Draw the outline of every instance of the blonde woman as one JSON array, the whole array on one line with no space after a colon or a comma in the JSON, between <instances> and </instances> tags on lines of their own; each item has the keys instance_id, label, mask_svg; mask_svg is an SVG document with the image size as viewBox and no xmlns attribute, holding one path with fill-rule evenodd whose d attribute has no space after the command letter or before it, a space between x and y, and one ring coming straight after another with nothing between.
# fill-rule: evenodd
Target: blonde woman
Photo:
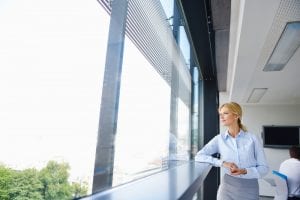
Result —
<instances>
[{"instance_id":1,"label":"blonde woman","mask_svg":"<svg viewBox=\"0 0 300 200\"><path fill-rule=\"evenodd\" d=\"M268 167L262 145L259 139L253 134L248 132L245 126L241 123L242 113L241 107L238 103L230 102L222 105L219 109L220 122L227 127L226 131L217 135L198 152L195 158L195 161L209 163L217 167L222 167L224 172L221 183L218 190L217 196L217 200L259 200L259 192L258 179L264 176L268 173L269 167ZM211 154L219 153L221 155L220 159L212 157Z\"/></svg>"}]
</instances>

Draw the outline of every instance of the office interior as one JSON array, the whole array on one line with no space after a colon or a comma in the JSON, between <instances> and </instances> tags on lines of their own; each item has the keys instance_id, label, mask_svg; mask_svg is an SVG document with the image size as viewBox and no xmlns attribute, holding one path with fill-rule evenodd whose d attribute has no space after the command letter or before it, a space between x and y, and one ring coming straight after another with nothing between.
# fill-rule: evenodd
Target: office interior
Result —
<instances>
[{"instance_id":1,"label":"office interior","mask_svg":"<svg viewBox=\"0 0 300 200\"><path fill-rule=\"evenodd\" d=\"M85 103L85 110L78 112L70 105L71 101L64 101L64 93L59 93L57 101L69 110L57 113L54 107L47 111L54 121L66 113L81 117L69 124L70 134L63 135L67 138L77 137L79 143L75 145L83 152L77 154L77 158L70 162L71 166L84 166L88 175L84 175L88 188L87 193L75 199L190 199L215 200L221 177L220 169L192 161L195 154L214 136L226 130L219 122L218 107L226 102L233 101L241 104L244 114L242 120L250 132L255 134L263 141L263 126L300 126L300 67L300 0L294 0L142 0L95 0L76 2L72 5L41 5L34 9L29 5L23 5L22 14L32 16L28 21L30 31L24 26L14 31L19 33L23 30L31 34L45 34L45 38L39 41L23 39L11 39L16 49L23 41L25 46L22 52L33 48L48 39L50 44L44 45L52 54L43 55L42 60L51 62L47 67L47 73L59 73L50 70L52 65L58 65L64 74L71 77L74 70L81 69L80 74L73 79L78 81L73 98L79 105L81 100L90 98L88 89L98 97ZM263 147L271 171L265 178L272 178L272 170L278 170L281 162L289 158L288 148ZM262 178L259 182L259 193L262 199L274 199L275 188ZM0 47L1 66L23 57L12 51ZM29 55L23 66L34 74L37 74L38 58ZM58 138L51 146L55 146L62 136L45 122L45 141L48 135ZM48 98L47 90L52 88L42 76L36 84L44 84L42 91L36 91ZM70 84L59 75L52 83L68 88ZM59 23L64 22L58 31L47 29L52 24ZM92 114L93 118L87 128L80 123ZM75 152L76 146L67 146L59 151ZM14 6L8 4L0 12L4 13ZM72 135L74 129L80 130L83 135ZM40 105L34 99L31 103L21 106ZM6 28L4 33L11 35L13 29ZM74 29L67 30L69 23L74 23ZM71 54L64 46L77 50ZM19 70L8 73L16 73L21 77L23 72ZM69 157L53 156L66 161ZM13 25L19 25L17 21L23 18L16 18ZM14 100L11 93L7 102ZM86 148L80 147L82 143L87 144ZM37 16L41 16L41 21L37 22ZM64 35L59 31L66 29ZM4 70L1 74L9 74ZM29 97L24 94L20 98ZM66 15L73 16L73 20Z\"/></svg>"}]
</instances>

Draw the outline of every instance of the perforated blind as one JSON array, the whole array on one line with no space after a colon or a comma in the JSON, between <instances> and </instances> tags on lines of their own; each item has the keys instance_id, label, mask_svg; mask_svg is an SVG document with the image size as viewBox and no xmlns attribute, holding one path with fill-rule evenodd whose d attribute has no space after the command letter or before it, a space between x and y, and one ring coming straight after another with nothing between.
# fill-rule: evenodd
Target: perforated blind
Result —
<instances>
[{"instance_id":1,"label":"perforated blind","mask_svg":"<svg viewBox=\"0 0 300 200\"><path fill-rule=\"evenodd\" d=\"M172 30L168 22L160 1L156 0L128 0L128 12L126 26L126 34L130 39L147 59L166 82L171 86L172 76L172 66L178 71L179 76L178 87L175 91L176 95L183 100L183 102L189 107L190 103L191 89L191 78L183 56L173 36ZM109 14L111 11L111 4L114 1L106 0L97 0Z\"/></svg>"}]
</instances>

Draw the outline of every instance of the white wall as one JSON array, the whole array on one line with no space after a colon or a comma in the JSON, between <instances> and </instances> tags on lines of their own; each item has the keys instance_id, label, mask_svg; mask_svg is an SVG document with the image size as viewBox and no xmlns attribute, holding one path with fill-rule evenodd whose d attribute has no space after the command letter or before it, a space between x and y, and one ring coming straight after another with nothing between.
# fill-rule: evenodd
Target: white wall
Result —
<instances>
[{"instance_id":1,"label":"white wall","mask_svg":"<svg viewBox=\"0 0 300 200\"><path fill-rule=\"evenodd\" d=\"M264 125L300 125L300 105L267 105L263 106L257 105L242 105L243 111L244 112L242 121L246 126L250 132L254 133L261 137L262 127ZM287 149L282 149L264 148L268 163L270 167L270 171L266 178L271 177L271 170L278 170L281 162L286 159L290 157ZM269 184L262 180L259 181L260 187L260 195L270 196L274 196L274 189Z\"/></svg>"}]
</instances>

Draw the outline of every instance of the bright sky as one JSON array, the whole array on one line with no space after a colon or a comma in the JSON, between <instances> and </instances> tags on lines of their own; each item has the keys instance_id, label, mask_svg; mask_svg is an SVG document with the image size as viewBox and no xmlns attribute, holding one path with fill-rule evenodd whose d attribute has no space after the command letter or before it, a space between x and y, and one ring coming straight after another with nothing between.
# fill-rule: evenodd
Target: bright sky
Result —
<instances>
[{"instance_id":1,"label":"bright sky","mask_svg":"<svg viewBox=\"0 0 300 200\"><path fill-rule=\"evenodd\" d=\"M71 166L73 178L90 175L93 171L94 158L100 106L100 98L108 29L109 17L96 0L53 0L49 1L33 0L0 0L0 93L0 161L14 168L41 167L45 166L46 162L51 159L67 161Z\"/></svg>"}]
</instances>

